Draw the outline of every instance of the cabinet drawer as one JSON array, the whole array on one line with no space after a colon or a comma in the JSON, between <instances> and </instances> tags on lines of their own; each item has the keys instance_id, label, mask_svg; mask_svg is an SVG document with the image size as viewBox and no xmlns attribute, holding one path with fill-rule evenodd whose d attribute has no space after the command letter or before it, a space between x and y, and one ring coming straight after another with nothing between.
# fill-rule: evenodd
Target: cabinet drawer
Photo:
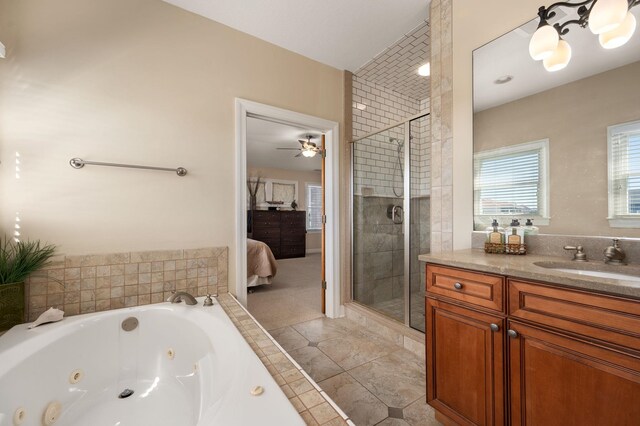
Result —
<instances>
[{"instance_id":1,"label":"cabinet drawer","mask_svg":"<svg viewBox=\"0 0 640 426\"><path fill-rule=\"evenodd\" d=\"M426 268L426 291L432 295L438 295L468 303L469 304L499 311L504 311L504 277L441 266L428 264Z\"/></svg>"},{"instance_id":2,"label":"cabinet drawer","mask_svg":"<svg viewBox=\"0 0 640 426\"><path fill-rule=\"evenodd\" d=\"M556 287L542 284L513 279L508 279L508 312L511 317L530 321L582 335L591 340L595 339L621 345L636 350L640 350L640 302L635 300L583 291Z\"/></svg>"}]
</instances>

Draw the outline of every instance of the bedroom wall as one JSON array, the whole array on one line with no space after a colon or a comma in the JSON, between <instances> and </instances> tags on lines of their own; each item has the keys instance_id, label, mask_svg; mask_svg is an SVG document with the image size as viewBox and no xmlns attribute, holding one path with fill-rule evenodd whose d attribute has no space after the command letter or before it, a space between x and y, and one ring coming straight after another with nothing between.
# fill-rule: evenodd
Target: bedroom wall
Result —
<instances>
[{"instance_id":1,"label":"bedroom wall","mask_svg":"<svg viewBox=\"0 0 640 426\"><path fill-rule=\"evenodd\" d=\"M298 192L297 196L298 210L306 210L306 194L305 183L321 183L321 173L312 171L301 171L270 168L255 168L248 165L247 170L249 176L261 176L265 178L281 179L286 180L298 181ZM321 232L308 232L306 238L306 247L307 251L311 250L318 251L321 249Z\"/></svg>"},{"instance_id":2,"label":"bedroom wall","mask_svg":"<svg viewBox=\"0 0 640 426\"><path fill-rule=\"evenodd\" d=\"M60 246L60 253L66 255L210 247L229 247L229 291L235 292L235 245L234 224L239 213L234 209L234 98L239 97L343 123L344 111L344 72L157 0L0 0L0 38L7 47L7 58L0 61L0 232L13 232L16 215L20 218L22 237L45 240ZM88 166L78 171L68 165L73 156L88 160L187 168L189 174L181 179L173 173ZM20 176L16 177L16 153L20 155Z\"/></svg>"}]
</instances>

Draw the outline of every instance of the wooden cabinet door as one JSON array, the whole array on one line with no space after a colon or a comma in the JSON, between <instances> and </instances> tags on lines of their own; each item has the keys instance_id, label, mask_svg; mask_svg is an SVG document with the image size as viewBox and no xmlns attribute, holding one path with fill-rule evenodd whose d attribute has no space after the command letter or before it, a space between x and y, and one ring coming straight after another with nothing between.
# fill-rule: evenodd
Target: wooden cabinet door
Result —
<instances>
[{"instance_id":1,"label":"wooden cabinet door","mask_svg":"<svg viewBox=\"0 0 640 426\"><path fill-rule=\"evenodd\" d=\"M510 416L512 425L577 426L640 425L640 357L633 355L561 333L509 321L509 333Z\"/></svg>"},{"instance_id":2,"label":"wooden cabinet door","mask_svg":"<svg viewBox=\"0 0 640 426\"><path fill-rule=\"evenodd\" d=\"M490 315L433 299L427 297L426 311L427 402L437 410L458 424L467 425L504 425L505 404L504 399L504 318L494 315Z\"/></svg>"}]
</instances>

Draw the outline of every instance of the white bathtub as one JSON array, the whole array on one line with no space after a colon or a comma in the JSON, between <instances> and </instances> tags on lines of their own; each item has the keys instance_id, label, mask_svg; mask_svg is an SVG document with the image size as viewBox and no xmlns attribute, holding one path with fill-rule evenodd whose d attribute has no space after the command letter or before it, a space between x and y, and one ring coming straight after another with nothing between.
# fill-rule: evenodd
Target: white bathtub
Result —
<instances>
[{"instance_id":1,"label":"white bathtub","mask_svg":"<svg viewBox=\"0 0 640 426\"><path fill-rule=\"evenodd\" d=\"M0 338L0 425L14 425L14 416L23 416L22 425L42 425L47 407L53 417L58 416L55 425L98 426L285 425L304 425L303 421L274 380L217 302L213 307L203 307L199 297L199 304L192 306L165 303L65 318L62 322L27 330L25 325L16 326ZM128 317L136 317L140 324L132 331L124 331L120 324ZM118 396L126 388L135 392L124 400ZM258 385L265 391L256 397L250 393Z\"/></svg>"}]
</instances>

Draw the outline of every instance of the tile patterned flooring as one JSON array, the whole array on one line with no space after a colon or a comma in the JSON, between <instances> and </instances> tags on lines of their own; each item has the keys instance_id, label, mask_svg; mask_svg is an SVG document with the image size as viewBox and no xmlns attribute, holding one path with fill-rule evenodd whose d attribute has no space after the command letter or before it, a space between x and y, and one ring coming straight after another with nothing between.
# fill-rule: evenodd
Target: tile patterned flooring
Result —
<instances>
[{"instance_id":1,"label":"tile patterned flooring","mask_svg":"<svg viewBox=\"0 0 640 426\"><path fill-rule=\"evenodd\" d=\"M415 355L345 318L335 319L319 318L268 331L275 339L301 366L357 425L429 426L440 425L435 419L433 409L425 403L426 379L424 361Z\"/></svg>"}]
</instances>

